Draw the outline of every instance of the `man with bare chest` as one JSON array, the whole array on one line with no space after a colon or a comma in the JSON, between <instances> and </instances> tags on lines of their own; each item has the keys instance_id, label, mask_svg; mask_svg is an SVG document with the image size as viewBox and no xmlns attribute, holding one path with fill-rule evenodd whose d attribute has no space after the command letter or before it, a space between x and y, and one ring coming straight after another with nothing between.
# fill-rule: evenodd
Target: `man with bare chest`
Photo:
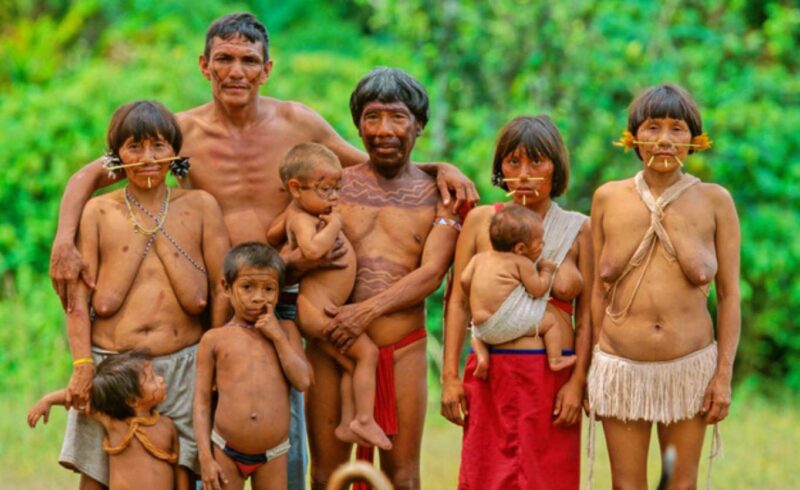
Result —
<instances>
[{"instance_id":1,"label":"man with bare chest","mask_svg":"<svg viewBox=\"0 0 800 490\"><path fill-rule=\"evenodd\" d=\"M334 318L326 330L328 340L345 352L359 334L365 331L381 351L378 368L375 417L394 445L390 451L381 451L381 465L396 488L420 488L419 464L421 440L427 398L424 299L438 287L451 261L460 225L449 209L441 202L434 179L410 163L411 151L428 118L428 96L418 82L398 69L378 68L361 80L350 98L351 113L370 159L365 163L346 169L339 207L345 232L356 253L358 265L356 281L350 304L327 311ZM350 457L351 445L337 440L334 433L339 417L339 368L315 341L308 348L308 356L314 369L316 381L309 393L307 409L312 460L312 488L323 488L335 468ZM359 458L371 459L372 449L359 448ZM402 381L394 377L395 370L403 373Z\"/></svg>"},{"instance_id":2,"label":"man with bare chest","mask_svg":"<svg viewBox=\"0 0 800 490\"><path fill-rule=\"evenodd\" d=\"M344 167L364 162L367 156L340 137L321 116L300 103L259 96L259 89L268 79L272 68L267 31L253 15L237 13L217 19L207 30L205 49L199 60L201 71L211 84L213 101L176 115L184 135L183 154L191 158L192 170L181 183L208 192L219 202L232 246L247 241L265 241L267 230L274 219L282 213L290 202L290 197L282 188L278 170L281 159L289 149L302 142L318 142L333 150ZM50 275L66 310L71 311L79 280L93 286L85 264L74 244L75 237L82 208L93 192L112 183L98 158L71 177L61 204L58 231L53 245ZM477 194L473 184L450 164L428 164L424 168L437 174L432 196L443 193L449 201L448 187L455 190L455 207L464 201L477 201ZM302 428L302 421L294 431L293 450L289 456L289 488L302 488L305 471L300 451ZM345 251L341 250L319 261L310 262L302 260L302 254L298 250L281 254L290 269L297 273L329 263ZM295 395L293 414L302 419L302 400ZM291 314L291 309L279 304L278 313Z\"/></svg>"}]
</instances>

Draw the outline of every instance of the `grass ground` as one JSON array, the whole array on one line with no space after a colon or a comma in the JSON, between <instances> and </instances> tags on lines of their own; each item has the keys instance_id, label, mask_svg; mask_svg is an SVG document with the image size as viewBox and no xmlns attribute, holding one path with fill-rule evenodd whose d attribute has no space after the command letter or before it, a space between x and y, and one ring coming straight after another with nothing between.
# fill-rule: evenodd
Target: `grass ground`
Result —
<instances>
[{"instance_id":1,"label":"grass ground","mask_svg":"<svg viewBox=\"0 0 800 490\"><path fill-rule=\"evenodd\" d=\"M776 401L768 402L755 396L745 395L736 398L731 415L722 425L724 447L723 456L714 462L713 488L729 490L783 490L800 489L800 473L796 471L797 444L800 439L800 407L793 403ZM72 473L60 468L56 462L66 417L62 408L54 407L48 424L32 430L25 424L25 416L32 397L22 400L0 394L0 405L5 416L0 419L0 474L4 475L0 483L0 488L37 490L77 488L77 479ZM439 397L432 393L431 402L423 444L422 472L424 489L443 490L456 488L460 448L460 430L440 417L435 409ZM598 430L595 489L602 490L611 488L607 456L602 438L602 430ZM650 481L654 483L660 470L654 441L650 453ZM701 466L700 488L705 487L706 461ZM585 485L586 462L584 449L582 473L582 489Z\"/></svg>"}]
</instances>

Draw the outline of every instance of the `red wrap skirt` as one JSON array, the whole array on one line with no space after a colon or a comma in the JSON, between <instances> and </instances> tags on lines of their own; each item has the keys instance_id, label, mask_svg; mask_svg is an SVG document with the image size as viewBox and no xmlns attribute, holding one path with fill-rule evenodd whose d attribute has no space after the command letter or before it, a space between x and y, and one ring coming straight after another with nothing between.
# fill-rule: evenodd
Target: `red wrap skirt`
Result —
<instances>
[{"instance_id":1,"label":"red wrap skirt","mask_svg":"<svg viewBox=\"0 0 800 490\"><path fill-rule=\"evenodd\" d=\"M462 455L459 476L459 490L503 490L526 489L554 490L561 489L578 490L580 480L580 423L566 428L553 426L553 414L555 395L571 376L572 368L556 372L549 370L546 354L543 350L492 350L488 381L477 379L472 374L477 364L474 353L468 357L465 373L464 385L469 411L464 429Z\"/></svg>"}]
</instances>

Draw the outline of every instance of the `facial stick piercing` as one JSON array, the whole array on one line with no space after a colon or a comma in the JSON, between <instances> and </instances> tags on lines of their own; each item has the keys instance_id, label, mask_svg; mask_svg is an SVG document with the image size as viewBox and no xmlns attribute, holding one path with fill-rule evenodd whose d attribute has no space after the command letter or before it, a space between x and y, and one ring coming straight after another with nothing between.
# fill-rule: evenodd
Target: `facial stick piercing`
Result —
<instances>
[{"instance_id":1,"label":"facial stick piercing","mask_svg":"<svg viewBox=\"0 0 800 490\"><path fill-rule=\"evenodd\" d=\"M537 190L539 189L534 189L534 193L536 197L539 197L540 195L539 191Z\"/></svg>"},{"instance_id":2,"label":"facial stick piercing","mask_svg":"<svg viewBox=\"0 0 800 490\"><path fill-rule=\"evenodd\" d=\"M546 179L543 177L529 177L521 178L515 177L512 177L508 178L502 178L503 182L529 181L543 181Z\"/></svg>"},{"instance_id":3,"label":"facial stick piercing","mask_svg":"<svg viewBox=\"0 0 800 490\"><path fill-rule=\"evenodd\" d=\"M513 190L511 191L507 193L506 192L506 197L508 197L514 195L517 191L518 190Z\"/></svg>"},{"instance_id":4,"label":"facial stick piercing","mask_svg":"<svg viewBox=\"0 0 800 490\"><path fill-rule=\"evenodd\" d=\"M692 143L669 143L669 145L679 147L683 147L696 148L701 146L700 144ZM660 142L654 141L642 141L634 140L632 143L636 145L654 145Z\"/></svg>"},{"instance_id":5,"label":"facial stick piercing","mask_svg":"<svg viewBox=\"0 0 800 490\"><path fill-rule=\"evenodd\" d=\"M648 160L647 165L647 167L651 167L651 165L655 157L654 155Z\"/></svg>"},{"instance_id":6,"label":"facial stick piercing","mask_svg":"<svg viewBox=\"0 0 800 490\"><path fill-rule=\"evenodd\" d=\"M665 169L668 167L667 159L666 158L662 160L664 161L662 162Z\"/></svg>"},{"instance_id":7,"label":"facial stick piercing","mask_svg":"<svg viewBox=\"0 0 800 490\"><path fill-rule=\"evenodd\" d=\"M152 188L151 179L150 177L147 177L147 183L148 189L151 189Z\"/></svg>"},{"instance_id":8,"label":"facial stick piercing","mask_svg":"<svg viewBox=\"0 0 800 490\"><path fill-rule=\"evenodd\" d=\"M673 156L674 159L679 163L680 167L683 167L684 165L682 161L676 156Z\"/></svg>"},{"instance_id":9,"label":"facial stick piercing","mask_svg":"<svg viewBox=\"0 0 800 490\"><path fill-rule=\"evenodd\" d=\"M160 159L148 161L141 161L127 164L123 164L112 166L106 169L110 171L131 167L138 166L150 163L160 163L169 162L181 159L183 157L177 156L171 157Z\"/></svg>"},{"instance_id":10,"label":"facial stick piercing","mask_svg":"<svg viewBox=\"0 0 800 490\"><path fill-rule=\"evenodd\" d=\"M522 197L522 205L525 206L526 206L526 197L524 194Z\"/></svg>"}]
</instances>

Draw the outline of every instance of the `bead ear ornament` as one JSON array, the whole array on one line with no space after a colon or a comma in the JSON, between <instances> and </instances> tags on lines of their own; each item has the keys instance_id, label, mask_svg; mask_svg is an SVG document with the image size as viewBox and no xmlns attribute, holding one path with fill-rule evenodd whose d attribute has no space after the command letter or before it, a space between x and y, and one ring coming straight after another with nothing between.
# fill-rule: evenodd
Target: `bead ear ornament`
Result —
<instances>
[{"instance_id":1,"label":"bead ear ornament","mask_svg":"<svg viewBox=\"0 0 800 490\"><path fill-rule=\"evenodd\" d=\"M102 167L108 171L108 179L116 180L118 176L117 170L121 167L121 162L120 158L111 151L107 151L102 158Z\"/></svg>"},{"instance_id":2,"label":"bead ear ornament","mask_svg":"<svg viewBox=\"0 0 800 490\"><path fill-rule=\"evenodd\" d=\"M188 173L191 166L190 162L188 157L181 156L171 162L169 166L170 173L175 177L179 179L185 177Z\"/></svg>"}]
</instances>

